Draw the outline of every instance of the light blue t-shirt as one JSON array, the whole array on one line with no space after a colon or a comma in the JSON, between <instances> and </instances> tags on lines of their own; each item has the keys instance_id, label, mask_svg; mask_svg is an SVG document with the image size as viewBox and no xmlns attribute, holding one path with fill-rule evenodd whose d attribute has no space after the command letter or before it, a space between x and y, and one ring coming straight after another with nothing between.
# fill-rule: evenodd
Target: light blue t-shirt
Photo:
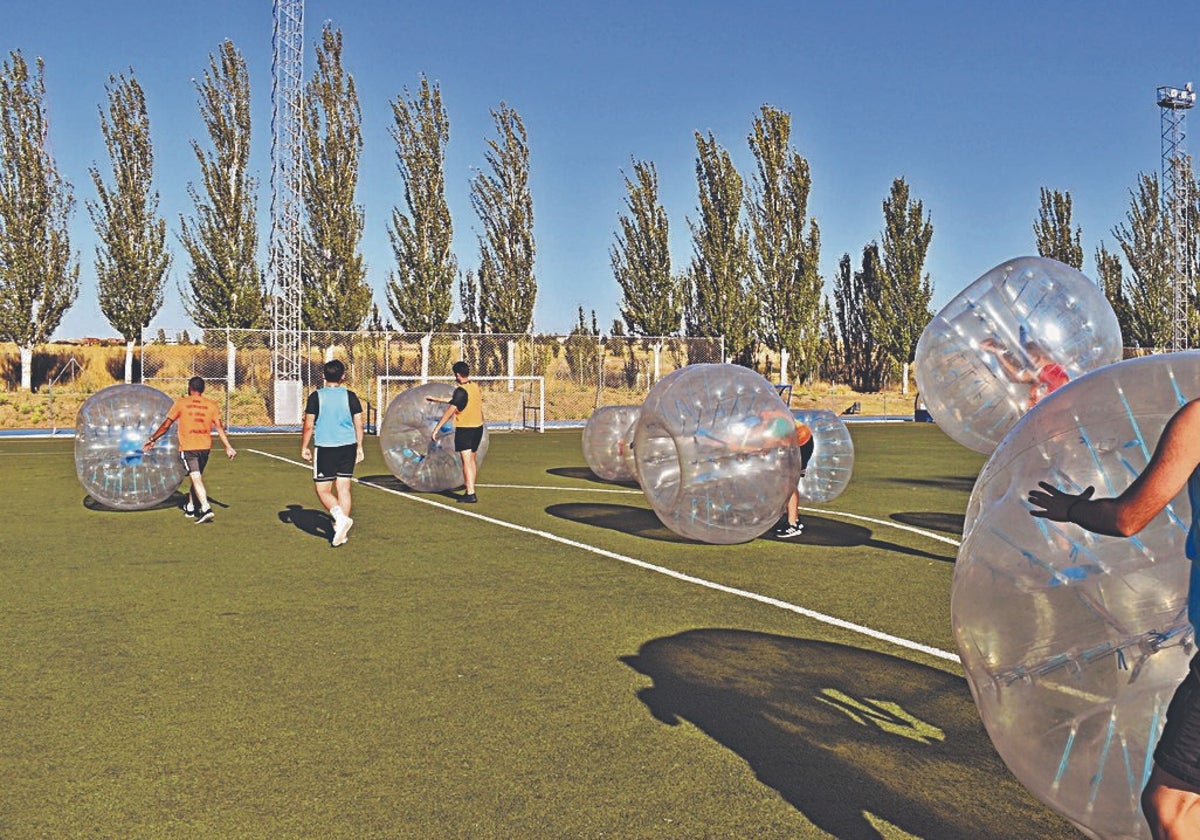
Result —
<instances>
[{"instance_id":1,"label":"light blue t-shirt","mask_svg":"<svg viewBox=\"0 0 1200 840\"><path fill-rule=\"evenodd\" d=\"M314 394L317 401L316 412L312 411L311 401L306 413L316 413L313 440L317 447L332 447L356 444L357 438L352 415L354 407L352 403L353 394L344 387L327 387L320 388ZM353 401L358 402L356 396Z\"/></svg>"}]
</instances>

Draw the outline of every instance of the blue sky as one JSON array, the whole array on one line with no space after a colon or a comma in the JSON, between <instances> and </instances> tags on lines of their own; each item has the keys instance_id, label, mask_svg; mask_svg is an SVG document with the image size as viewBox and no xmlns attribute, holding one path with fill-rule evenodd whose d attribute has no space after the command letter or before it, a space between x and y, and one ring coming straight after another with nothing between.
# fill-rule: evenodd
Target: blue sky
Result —
<instances>
[{"instance_id":1,"label":"blue sky","mask_svg":"<svg viewBox=\"0 0 1200 840\"><path fill-rule=\"evenodd\" d=\"M306 72L324 21L344 31L345 63L358 84L365 140L359 194L367 216L362 246L377 304L386 312L385 281L393 260L385 229L393 207L404 205L391 137L391 101L426 77L440 84L451 125L446 174L460 268L474 268L478 257L468 183L494 130L489 110L504 100L521 114L529 135L537 253L536 331L568 331L582 305L606 330L618 313L620 293L608 262L632 158L656 164L677 270L692 256L687 219L697 217L694 131L713 132L747 180L754 168L745 137L764 102L791 114L794 146L812 165L810 209L822 232L821 270L828 290L843 252L857 262L865 243L881 238L883 202L895 177L904 177L931 217L935 232L927 259L937 310L983 272L1006 259L1035 252L1033 232L1041 186L1071 192L1091 277L1100 240L1115 250L1112 228L1123 221L1137 175L1160 169L1160 115L1154 89L1200 79L1200 27L1187 4L1155 2L765 2L617 0L590 2L308 0L305 10ZM231 39L247 58L255 107L252 169L259 179L261 240L268 238L272 8L270 0L111 0L7 2L0 18L0 47L45 59L53 154L79 198L71 233L82 266L80 296L55 336L113 336L95 301L93 232L83 201L95 197L87 167L109 165L97 122L107 76L131 69L146 91L156 155L156 180L176 255L179 216L192 214L185 187L199 178L189 141L204 138L193 84L223 39ZM155 327L189 328L181 301L187 265L177 257Z\"/></svg>"}]
</instances>

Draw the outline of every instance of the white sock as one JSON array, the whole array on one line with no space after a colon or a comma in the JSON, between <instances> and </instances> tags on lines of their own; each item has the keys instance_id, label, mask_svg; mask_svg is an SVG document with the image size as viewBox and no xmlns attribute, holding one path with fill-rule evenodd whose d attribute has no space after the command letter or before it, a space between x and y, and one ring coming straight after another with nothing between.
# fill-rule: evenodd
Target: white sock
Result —
<instances>
[{"instance_id":1,"label":"white sock","mask_svg":"<svg viewBox=\"0 0 1200 840\"><path fill-rule=\"evenodd\" d=\"M335 521L340 521L346 517L340 505L335 505L329 510Z\"/></svg>"}]
</instances>

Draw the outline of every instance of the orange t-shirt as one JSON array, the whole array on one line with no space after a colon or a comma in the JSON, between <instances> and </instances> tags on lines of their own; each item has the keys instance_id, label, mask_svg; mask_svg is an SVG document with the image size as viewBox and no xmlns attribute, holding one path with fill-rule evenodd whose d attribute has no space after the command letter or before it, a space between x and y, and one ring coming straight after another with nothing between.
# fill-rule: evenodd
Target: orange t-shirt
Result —
<instances>
[{"instance_id":1,"label":"orange t-shirt","mask_svg":"<svg viewBox=\"0 0 1200 840\"><path fill-rule=\"evenodd\" d=\"M177 400L167 414L167 419L179 421L177 427L180 450L187 451L208 450L212 448L211 433L215 425L219 421L221 409L217 402L201 395L190 395Z\"/></svg>"},{"instance_id":2,"label":"orange t-shirt","mask_svg":"<svg viewBox=\"0 0 1200 840\"><path fill-rule=\"evenodd\" d=\"M811 429L806 424L796 421L796 432L797 442L799 445L803 445L809 442L813 436Z\"/></svg>"}]
</instances>

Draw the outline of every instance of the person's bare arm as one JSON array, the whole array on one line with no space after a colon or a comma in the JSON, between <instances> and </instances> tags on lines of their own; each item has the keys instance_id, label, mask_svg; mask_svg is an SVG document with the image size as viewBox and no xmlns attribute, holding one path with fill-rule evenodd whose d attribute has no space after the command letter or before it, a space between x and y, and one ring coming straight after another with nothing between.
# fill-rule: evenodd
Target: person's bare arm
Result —
<instances>
[{"instance_id":1,"label":"person's bare arm","mask_svg":"<svg viewBox=\"0 0 1200 840\"><path fill-rule=\"evenodd\" d=\"M312 461L312 454L310 447L315 421L315 415L305 413L303 421L301 447L301 456L304 461Z\"/></svg>"},{"instance_id":2,"label":"person's bare arm","mask_svg":"<svg viewBox=\"0 0 1200 840\"><path fill-rule=\"evenodd\" d=\"M1146 469L1116 498L1093 499L1094 487L1089 487L1079 494L1064 493L1046 482L1039 482L1039 489L1030 491L1028 501L1039 509L1031 510L1032 516L1073 523L1093 532L1113 536L1130 536L1139 532L1176 497L1200 462L1200 401L1192 401L1180 409L1168 423Z\"/></svg>"},{"instance_id":3,"label":"person's bare arm","mask_svg":"<svg viewBox=\"0 0 1200 840\"><path fill-rule=\"evenodd\" d=\"M360 463L365 459L364 444L364 415L361 411L352 415L356 438L357 447L356 456L356 463Z\"/></svg>"},{"instance_id":4,"label":"person's bare arm","mask_svg":"<svg viewBox=\"0 0 1200 840\"><path fill-rule=\"evenodd\" d=\"M225 429L218 417L214 425L220 440L224 447L227 457L231 460L238 454L232 445Z\"/></svg>"}]
</instances>

